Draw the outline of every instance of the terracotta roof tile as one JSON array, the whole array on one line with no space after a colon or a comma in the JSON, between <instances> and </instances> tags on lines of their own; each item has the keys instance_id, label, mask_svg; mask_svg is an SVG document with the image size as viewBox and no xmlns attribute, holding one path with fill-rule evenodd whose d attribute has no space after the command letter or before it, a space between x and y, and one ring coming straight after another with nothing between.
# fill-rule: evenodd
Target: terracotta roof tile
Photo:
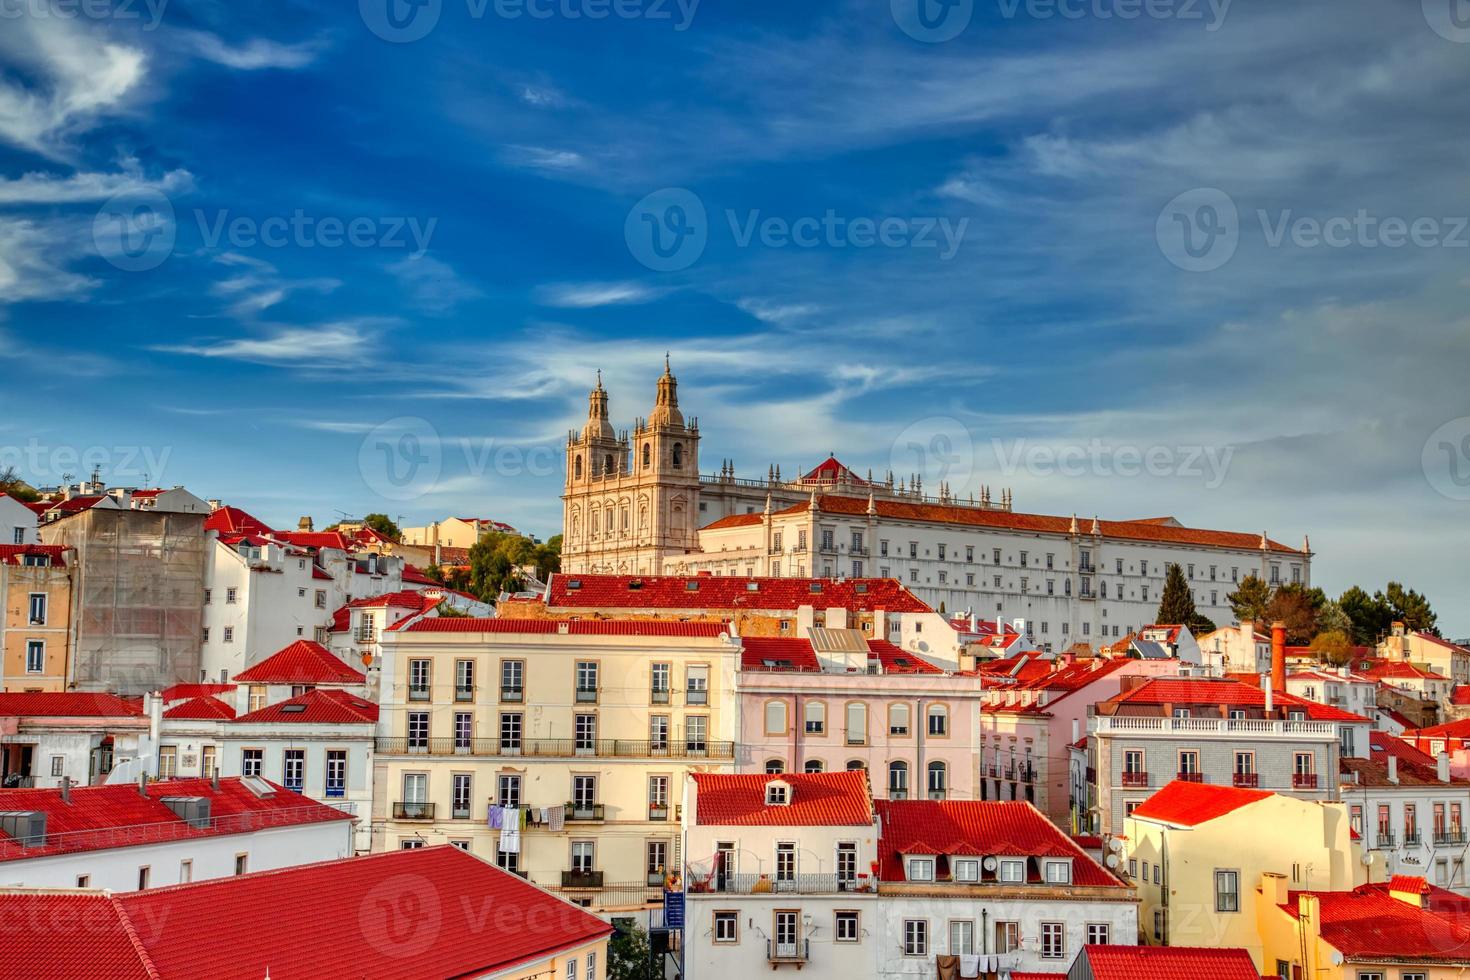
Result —
<instances>
[{"instance_id":1,"label":"terracotta roof tile","mask_svg":"<svg viewBox=\"0 0 1470 980\"><path fill-rule=\"evenodd\" d=\"M0 694L0 717L107 717L142 716L141 708L137 703L107 693L53 692L10 692Z\"/></svg>"},{"instance_id":2,"label":"terracotta roof tile","mask_svg":"<svg viewBox=\"0 0 1470 980\"><path fill-rule=\"evenodd\" d=\"M527 634L610 635L661 637L714 638L729 631L730 627L721 623L614 620L544 620L461 617L434 617L416 621L407 627L406 632L441 632L507 634Z\"/></svg>"},{"instance_id":3,"label":"terracotta roof tile","mask_svg":"<svg viewBox=\"0 0 1470 980\"><path fill-rule=\"evenodd\" d=\"M1162 787L1133 811L1133 816L1181 826L1196 826L1273 796L1270 791L1238 788L1174 780Z\"/></svg>"},{"instance_id":4,"label":"terracotta roof tile","mask_svg":"<svg viewBox=\"0 0 1470 980\"><path fill-rule=\"evenodd\" d=\"M861 770L824 773L796 773L779 775L691 773L697 789L697 823L707 826L868 826L872 824L873 802L869 791L867 773ZM774 780L781 780L791 787L789 804L767 805L766 785Z\"/></svg>"},{"instance_id":5,"label":"terracotta roof tile","mask_svg":"<svg viewBox=\"0 0 1470 980\"><path fill-rule=\"evenodd\" d=\"M0 564L15 566L23 566L25 557L38 556L44 557L50 565L61 567L66 566L65 553L71 549L64 546L36 544L22 545L5 544L0 546Z\"/></svg>"},{"instance_id":6,"label":"terracotta roof tile","mask_svg":"<svg viewBox=\"0 0 1470 980\"><path fill-rule=\"evenodd\" d=\"M1108 945L1087 945L1084 952L1093 980L1160 980L1164 978L1208 977L1212 980L1261 980L1248 951L1239 948L1163 947Z\"/></svg>"},{"instance_id":7,"label":"terracotta roof tile","mask_svg":"<svg viewBox=\"0 0 1470 980\"><path fill-rule=\"evenodd\" d=\"M200 696L181 702L163 712L163 718L176 719L205 720L229 720L235 718L236 713L233 707L213 696Z\"/></svg>"},{"instance_id":8,"label":"terracotta roof tile","mask_svg":"<svg viewBox=\"0 0 1470 980\"><path fill-rule=\"evenodd\" d=\"M378 721L379 707L365 698L337 689L315 689L298 696L265 707L235 718L237 723L270 723L274 724L293 723L370 723Z\"/></svg>"},{"instance_id":9,"label":"terracotta roof tile","mask_svg":"<svg viewBox=\"0 0 1470 980\"><path fill-rule=\"evenodd\" d=\"M1391 897L1387 884L1362 885L1352 891L1332 892L1290 892L1288 903L1280 907L1295 918L1299 916L1300 896L1311 895L1319 900L1321 938L1350 960L1379 962L1383 960L1470 963L1470 917L1463 912L1463 901L1456 896L1449 896L1451 901L1440 903L1438 889L1429 889L1429 908L1425 909Z\"/></svg>"},{"instance_id":10,"label":"terracotta roof tile","mask_svg":"<svg viewBox=\"0 0 1470 980\"><path fill-rule=\"evenodd\" d=\"M235 681L242 683L310 684L364 684L366 679L365 675L351 667L325 647L313 641L299 640L236 675Z\"/></svg>"},{"instance_id":11,"label":"terracotta roof tile","mask_svg":"<svg viewBox=\"0 0 1470 980\"><path fill-rule=\"evenodd\" d=\"M821 609L842 608L858 612L932 612L930 607L894 579L834 579L713 576L641 576L581 575L557 573L549 584L548 606L552 608L643 608L678 610L729 610L738 609L793 611L804 605Z\"/></svg>"}]
</instances>

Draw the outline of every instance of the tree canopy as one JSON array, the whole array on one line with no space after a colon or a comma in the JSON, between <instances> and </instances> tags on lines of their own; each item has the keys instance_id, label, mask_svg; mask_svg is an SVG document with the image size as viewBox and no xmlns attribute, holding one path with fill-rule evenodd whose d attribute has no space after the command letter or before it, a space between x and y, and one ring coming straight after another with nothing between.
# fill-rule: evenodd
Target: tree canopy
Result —
<instances>
[{"instance_id":1,"label":"tree canopy","mask_svg":"<svg viewBox=\"0 0 1470 980\"><path fill-rule=\"evenodd\" d=\"M1182 624L1188 627L1193 634L1198 635L1215 630L1215 623L1197 612L1192 592L1179 565L1171 564L1168 569L1166 580L1155 620L1157 624Z\"/></svg>"}]
</instances>

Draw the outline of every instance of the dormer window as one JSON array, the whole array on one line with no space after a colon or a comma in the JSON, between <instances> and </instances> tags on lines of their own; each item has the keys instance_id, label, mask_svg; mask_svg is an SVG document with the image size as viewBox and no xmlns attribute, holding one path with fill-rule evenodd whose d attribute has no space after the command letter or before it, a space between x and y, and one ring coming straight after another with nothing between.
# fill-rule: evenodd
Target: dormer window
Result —
<instances>
[{"instance_id":1,"label":"dormer window","mask_svg":"<svg viewBox=\"0 0 1470 980\"><path fill-rule=\"evenodd\" d=\"M1061 860L1047 860L1045 864L1045 879L1048 884L1070 884L1072 875L1071 861Z\"/></svg>"},{"instance_id":2,"label":"dormer window","mask_svg":"<svg viewBox=\"0 0 1470 980\"><path fill-rule=\"evenodd\" d=\"M980 864L977 858L952 858L951 863L953 878L956 882L978 882L980 878Z\"/></svg>"},{"instance_id":3,"label":"dormer window","mask_svg":"<svg viewBox=\"0 0 1470 980\"><path fill-rule=\"evenodd\" d=\"M772 780L766 784L765 802L767 806L784 806L789 805L791 797L791 786L783 780Z\"/></svg>"},{"instance_id":4,"label":"dormer window","mask_svg":"<svg viewBox=\"0 0 1470 980\"><path fill-rule=\"evenodd\" d=\"M935 860L931 857L909 857L907 864L907 880L919 882L929 882L934 880Z\"/></svg>"},{"instance_id":5,"label":"dormer window","mask_svg":"<svg viewBox=\"0 0 1470 980\"><path fill-rule=\"evenodd\" d=\"M1026 864L1024 860L1004 859L999 861L997 873L997 880L1003 883L1025 883L1025 868Z\"/></svg>"}]
</instances>

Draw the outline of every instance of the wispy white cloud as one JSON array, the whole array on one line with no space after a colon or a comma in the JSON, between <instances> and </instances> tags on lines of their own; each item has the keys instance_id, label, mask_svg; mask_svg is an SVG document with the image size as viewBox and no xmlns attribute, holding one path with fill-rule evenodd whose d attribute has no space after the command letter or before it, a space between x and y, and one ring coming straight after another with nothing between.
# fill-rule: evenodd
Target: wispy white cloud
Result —
<instances>
[{"instance_id":1,"label":"wispy white cloud","mask_svg":"<svg viewBox=\"0 0 1470 980\"><path fill-rule=\"evenodd\" d=\"M306 367L331 367L359 363L370 359L378 330L385 322L380 320L356 320L309 326L275 326L264 336L209 340L188 344L166 344L149 346L151 351L270 365Z\"/></svg>"},{"instance_id":2,"label":"wispy white cloud","mask_svg":"<svg viewBox=\"0 0 1470 980\"><path fill-rule=\"evenodd\" d=\"M210 32L194 30L178 30L173 32L189 51L204 59L235 70L250 71L269 69L295 70L312 64L325 48L325 43L318 40L294 43L284 43L268 39L254 38L240 44L232 45Z\"/></svg>"},{"instance_id":3,"label":"wispy white cloud","mask_svg":"<svg viewBox=\"0 0 1470 980\"><path fill-rule=\"evenodd\" d=\"M17 205L46 204L69 204L102 201L120 194L152 191L168 195L186 193L193 189L193 178L189 171L181 169L170 171L155 180L146 178L135 166L115 173L79 172L64 176L40 172L31 172L14 179L0 178L0 204Z\"/></svg>"},{"instance_id":4,"label":"wispy white cloud","mask_svg":"<svg viewBox=\"0 0 1470 980\"><path fill-rule=\"evenodd\" d=\"M503 148L502 157L510 165L525 169L555 173L582 170L588 165L587 159L577 151L528 145L510 145Z\"/></svg>"},{"instance_id":5,"label":"wispy white cloud","mask_svg":"<svg viewBox=\"0 0 1470 980\"><path fill-rule=\"evenodd\" d=\"M539 302L547 306L566 308L590 308L615 305L633 305L651 302L663 295L667 291L636 282L624 281L620 282L594 282L549 284L538 288L537 297Z\"/></svg>"},{"instance_id":6,"label":"wispy white cloud","mask_svg":"<svg viewBox=\"0 0 1470 980\"><path fill-rule=\"evenodd\" d=\"M822 312L822 306L814 303L781 303L759 298L747 297L736 300L736 307L759 320L777 325L782 325L807 319Z\"/></svg>"},{"instance_id":7,"label":"wispy white cloud","mask_svg":"<svg viewBox=\"0 0 1470 980\"><path fill-rule=\"evenodd\" d=\"M307 292L322 295L331 293L342 285L340 280L324 277L301 279L291 279L281 275L278 269L269 262L237 253L221 253L212 260L217 264L235 270L231 275L212 284L209 290L212 295L228 301L227 314L240 319L249 319L285 301L294 293Z\"/></svg>"},{"instance_id":8,"label":"wispy white cloud","mask_svg":"<svg viewBox=\"0 0 1470 980\"><path fill-rule=\"evenodd\" d=\"M479 297L483 294L476 286L463 280L451 265L425 253L406 256L405 258L386 267L398 281L410 306L429 314L444 315L453 311L462 303Z\"/></svg>"}]
</instances>

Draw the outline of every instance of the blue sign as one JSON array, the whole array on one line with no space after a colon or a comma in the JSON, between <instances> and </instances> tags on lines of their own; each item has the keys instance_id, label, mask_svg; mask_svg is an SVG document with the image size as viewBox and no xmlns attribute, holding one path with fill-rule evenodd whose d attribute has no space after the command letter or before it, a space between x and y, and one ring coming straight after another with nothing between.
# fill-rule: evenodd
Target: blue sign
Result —
<instances>
[{"instance_id":1,"label":"blue sign","mask_svg":"<svg viewBox=\"0 0 1470 980\"><path fill-rule=\"evenodd\" d=\"M683 892L675 892L665 891L664 896L664 925L671 930L683 930L685 918L685 896Z\"/></svg>"}]
</instances>

